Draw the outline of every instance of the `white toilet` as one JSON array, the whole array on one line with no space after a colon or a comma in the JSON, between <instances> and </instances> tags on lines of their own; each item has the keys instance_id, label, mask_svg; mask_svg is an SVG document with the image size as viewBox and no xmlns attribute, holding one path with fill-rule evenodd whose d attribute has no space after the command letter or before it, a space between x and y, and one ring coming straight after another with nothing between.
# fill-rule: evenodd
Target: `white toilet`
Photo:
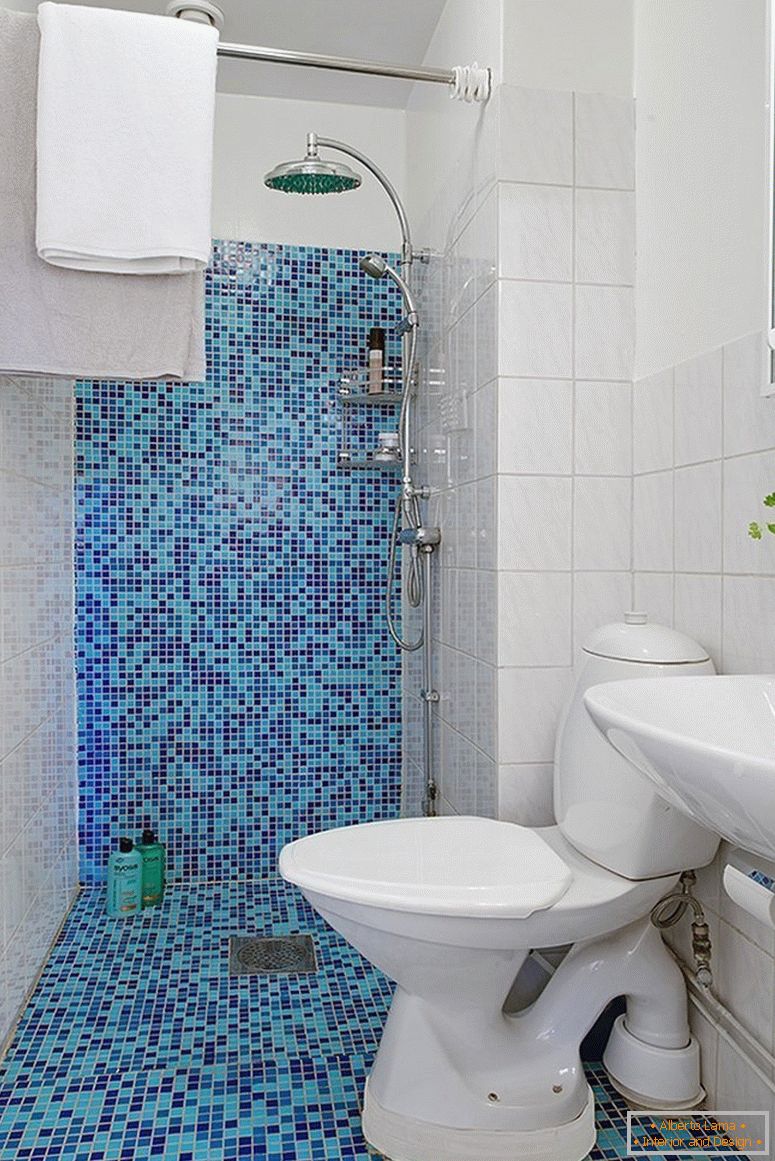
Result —
<instances>
[{"instance_id":1,"label":"white toilet","mask_svg":"<svg viewBox=\"0 0 775 1161\"><path fill-rule=\"evenodd\" d=\"M701 647L685 636L630 613L623 623L606 626L591 637L558 733L554 786L557 826L537 830L477 817L405 819L340 828L293 841L281 851L280 869L330 925L398 985L365 1095L363 1127L367 1141L393 1161L582 1161L595 1142L594 1102L580 1062L579 1045L610 999L626 996L627 1014L616 1021L604 1060L613 1083L633 1102L655 1109L690 1108L701 1098L698 1047L689 1032L683 976L649 919L650 910L683 870L709 863L719 840L659 798L643 775L602 737L584 708L582 694L593 684L636 677L713 673L713 665ZM572 946L534 1003L520 1004L521 980L529 975L530 951Z\"/></svg>"}]
</instances>

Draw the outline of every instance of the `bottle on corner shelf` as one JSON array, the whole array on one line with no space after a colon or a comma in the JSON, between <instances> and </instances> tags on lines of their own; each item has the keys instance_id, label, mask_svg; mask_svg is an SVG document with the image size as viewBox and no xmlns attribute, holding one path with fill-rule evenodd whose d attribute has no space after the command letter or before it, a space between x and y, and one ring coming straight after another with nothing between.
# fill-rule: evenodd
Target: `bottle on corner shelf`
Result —
<instances>
[{"instance_id":1,"label":"bottle on corner shelf","mask_svg":"<svg viewBox=\"0 0 775 1161\"><path fill-rule=\"evenodd\" d=\"M381 394L383 389L386 331L380 327L372 327L369 332L368 345L368 394Z\"/></svg>"},{"instance_id":2,"label":"bottle on corner shelf","mask_svg":"<svg viewBox=\"0 0 775 1161\"><path fill-rule=\"evenodd\" d=\"M379 462L398 462L400 458L400 454L399 437L397 432L379 432L377 435L377 447L374 453L374 459Z\"/></svg>"},{"instance_id":3,"label":"bottle on corner shelf","mask_svg":"<svg viewBox=\"0 0 775 1161\"><path fill-rule=\"evenodd\" d=\"M139 913L142 907L142 856L135 848L131 839L122 837L119 841L119 849L110 854L108 862L107 893L107 915L119 917L127 917Z\"/></svg>"},{"instance_id":4,"label":"bottle on corner shelf","mask_svg":"<svg viewBox=\"0 0 775 1161\"><path fill-rule=\"evenodd\" d=\"M154 831L147 827L143 832L141 841L136 848L142 858L142 907L146 908L158 904L163 896L165 881L165 849L163 844L157 841Z\"/></svg>"}]
</instances>

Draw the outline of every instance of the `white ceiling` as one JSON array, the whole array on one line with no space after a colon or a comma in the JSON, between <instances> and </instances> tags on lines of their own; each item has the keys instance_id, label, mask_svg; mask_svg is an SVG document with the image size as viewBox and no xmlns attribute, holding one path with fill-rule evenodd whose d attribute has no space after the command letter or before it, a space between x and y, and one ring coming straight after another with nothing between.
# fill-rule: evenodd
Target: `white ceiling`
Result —
<instances>
[{"instance_id":1,"label":"white ceiling","mask_svg":"<svg viewBox=\"0 0 775 1161\"><path fill-rule=\"evenodd\" d=\"M224 11L226 18L221 40L329 55L356 57L402 64L421 64L446 0L214 0ZM406 105L412 83L385 78L369 77L304 68L234 60L219 60L218 90L224 92L402 108ZM83 4L162 14L167 0L77 0ZM27 7L26 3L11 2L11 7Z\"/></svg>"}]
</instances>

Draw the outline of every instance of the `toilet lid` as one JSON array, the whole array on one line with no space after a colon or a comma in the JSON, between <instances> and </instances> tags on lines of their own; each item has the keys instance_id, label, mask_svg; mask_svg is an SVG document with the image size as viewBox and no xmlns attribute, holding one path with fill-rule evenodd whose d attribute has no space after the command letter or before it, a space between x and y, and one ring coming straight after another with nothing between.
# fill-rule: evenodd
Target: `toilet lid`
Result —
<instances>
[{"instance_id":1,"label":"toilet lid","mask_svg":"<svg viewBox=\"0 0 775 1161\"><path fill-rule=\"evenodd\" d=\"M356 825L318 833L288 844L280 854L280 872L285 879L301 887L335 898L396 910L443 915L524 917L553 905L565 894L573 878L568 866L535 831L511 823L476 817L457 817L405 819Z\"/></svg>"}]
</instances>

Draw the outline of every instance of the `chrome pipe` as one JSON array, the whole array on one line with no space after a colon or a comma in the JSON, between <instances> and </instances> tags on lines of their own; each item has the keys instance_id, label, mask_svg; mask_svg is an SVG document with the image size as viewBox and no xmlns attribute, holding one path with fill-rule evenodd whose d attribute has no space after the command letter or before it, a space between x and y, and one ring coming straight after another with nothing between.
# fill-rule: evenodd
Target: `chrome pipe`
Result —
<instances>
[{"instance_id":1,"label":"chrome pipe","mask_svg":"<svg viewBox=\"0 0 775 1161\"><path fill-rule=\"evenodd\" d=\"M381 184L391 201L398 217L402 234L402 249L401 264L410 266L413 259L413 253L409 220L402 202L394 186L378 166L366 155L354 147L338 140L321 137L316 134L308 134L308 149L322 147L336 150L349 156L365 167Z\"/></svg>"},{"instance_id":2,"label":"chrome pipe","mask_svg":"<svg viewBox=\"0 0 775 1161\"><path fill-rule=\"evenodd\" d=\"M221 42L217 49L218 55L226 58L252 60L274 63L348 72L407 80L452 85L457 81L453 70L414 66L406 66L380 62L286 50L262 46L227 43Z\"/></svg>"},{"instance_id":3,"label":"chrome pipe","mask_svg":"<svg viewBox=\"0 0 775 1161\"><path fill-rule=\"evenodd\" d=\"M434 775L433 706L438 700L438 695L433 686L432 600L432 562L433 552L430 546L422 550L424 581L423 633L422 669L423 673L423 689L421 693L423 701L423 755L425 784L423 802L425 816L436 816L437 788Z\"/></svg>"}]
</instances>

